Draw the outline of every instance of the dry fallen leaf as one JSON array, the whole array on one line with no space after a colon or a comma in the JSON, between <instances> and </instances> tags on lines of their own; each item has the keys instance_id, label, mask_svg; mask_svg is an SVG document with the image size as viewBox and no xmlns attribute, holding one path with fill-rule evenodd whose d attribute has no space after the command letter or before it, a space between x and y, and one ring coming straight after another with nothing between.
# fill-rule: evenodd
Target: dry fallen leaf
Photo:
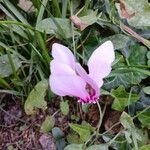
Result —
<instances>
[{"instance_id":1,"label":"dry fallen leaf","mask_svg":"<svg viewBox=\"0 0 150 150\"><path fill-rule=\"evenodd\" d=\"M20 0L18 4L18 6L22 9L27 12L31 12L35 11L35 9L32 2L29 0Z\"/></svg>"},{"instance_id":2,"label":"dry fallen leaf","mask_svg":"<svg viewBox=\"0 0 150 150\"><path fill-rule=\"evenodd\" d=\"M74 24L74 25L82 31L88 26L88 25L81 21L81 19L75 15L74 15L70 17L70 19Z\"/></svg>"},{"instance_id":3,"label":"dry fallen leaf","mask_svg":"<svg viewBox=\"0 0 150 150\"><path fill-rule=\"evenodd\" d=\"M124 0L120 0L120 6L121 14L122 18L128 19L132 18L135 14L136 13L132 13L130 14L127 9L125 5Z\"/></svg>"}]
</instances>

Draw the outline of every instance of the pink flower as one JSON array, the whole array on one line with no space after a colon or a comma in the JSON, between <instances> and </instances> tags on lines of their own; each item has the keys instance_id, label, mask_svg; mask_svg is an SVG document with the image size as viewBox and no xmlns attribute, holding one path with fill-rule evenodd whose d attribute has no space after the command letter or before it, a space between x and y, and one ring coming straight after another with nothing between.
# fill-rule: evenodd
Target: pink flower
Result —
<instances>
[{"instance_id":1,"label":"pink flower","mask_svg":"<svg viewBox=\"0 0 150 150\"><path fill-rule=\"evenodd\" d=\"M78 97L78 102L87 103L95 103L98 99L100 95L99 89L103 84L103 78L107 76L111 71L111 65L115 58L114 49L113 45L111 41L107 41L97 48L93 53L89 59L87 65L89 70L89 74L87 73L79 63L77 63L73 54L68 48L60 44L56 43L53 44L52 49L52 55L54 59L50 62L50 64L51 74L49 79L51 90L56 94L62 96L73 96Z\"/></svg>"}]
</instances>

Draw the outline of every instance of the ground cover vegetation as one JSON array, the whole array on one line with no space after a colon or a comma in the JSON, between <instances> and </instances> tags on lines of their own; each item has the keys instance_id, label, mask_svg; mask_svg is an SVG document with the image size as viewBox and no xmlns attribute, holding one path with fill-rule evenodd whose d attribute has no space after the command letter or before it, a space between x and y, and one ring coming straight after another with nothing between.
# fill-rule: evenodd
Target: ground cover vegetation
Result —
<instances>
[{"instance_id":1,"label":"ground cover vegetation","mask_svg":"<svg viewBox=\"0 0 150 150\"><path fill-rule=\"evenodd\" d=\"M150 57L150 4L148 0L46 0L0 0L0 149L17 150L35 149L52 150L76 150L74 149L83 150L146 150L150 150ZM104 81L103 85L100 89L100 99L94 104L83 104L77 101L76 97L67 96L63 97L56 95L52 92L49 84L50 68L50 62L53 60L52 55L52 44L59 43L67 47L71 50L77 60L84 68L88 72L87 63L93 51L106 41L110 41L114 44L115 59L111 65L112 69L109 75L103 79Z\"/></svg>"}]
</instances>

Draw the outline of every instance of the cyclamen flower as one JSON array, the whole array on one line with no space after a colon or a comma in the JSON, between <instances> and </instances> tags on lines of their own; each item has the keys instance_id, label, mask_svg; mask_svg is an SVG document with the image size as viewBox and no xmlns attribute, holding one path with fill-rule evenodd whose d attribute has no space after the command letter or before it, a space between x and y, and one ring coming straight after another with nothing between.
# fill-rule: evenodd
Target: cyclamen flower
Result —
<instances>
[{"instance_id":1,"label":"cyclamen flower","mask_svg":"<svg viewBox=\"0 0 150 150\"><path fill-rule=\"evenodd\" d=\"M87 73L79 63L77 63L73 54L68 48L60 44L56 43L53 44L52 49L52 55L54 59L50 62L50 66L51 74L49 79L51 90L56 94L60 96L74 96L78 98L78 102L85 103L96 103L96 102L99 98L100 94L100 90L99 89L103 84L103 78L107 76L111 71L111 65L115 58L114 49L113 45L111 41L107 41L97 48L92 54L88 61L87 65L89 70L89 74Z\"/></svg>"}]
</instances>

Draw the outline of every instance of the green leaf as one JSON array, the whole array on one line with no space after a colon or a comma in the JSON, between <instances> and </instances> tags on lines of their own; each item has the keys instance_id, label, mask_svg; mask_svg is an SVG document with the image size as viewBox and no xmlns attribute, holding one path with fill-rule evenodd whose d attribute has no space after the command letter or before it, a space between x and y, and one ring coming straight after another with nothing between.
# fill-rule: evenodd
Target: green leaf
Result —
<instances>
[{"instance_id":1,"label":"green leaf","mask_svg":"<svg viewBox=\"0 0 150 150\"><path fill-rule=\"evenodd\" d=\"M58 33L61 31L58 29L58 27L55 22L54 22L52 18L47 18L41 21L37 24L36 29L37 30L41 32L46 32L48 34L53 34L58 36L62 33ZM56 22L60 25L65 34L65 35L67 38L72 37L71 26L70 21L69 23L69 19L55 18L54 18Z\"/></svg>"},{"instance_id":2,"label":"green leaf","mask_svg":"<svg viewBox=\"0 0 150 150\"><path fill-rule=\"evenodd\" d=\"M130 51L131 51L130 55L128 59L130 65L146 65L147 58L146 54L147 56L147 48L143 46L141 46L138 44L131 46Z\"/></svg>"},{"instance_id":3,"label":"green leaf","mask_svg":"<svg viewBox=\"0 0 150 150\"><path fill-rule=\"evenodd\" d=\"M61 101L60 104L60 109L62 113L62 114L67 115L69 112L69 106L68 101Z\"/></svg>"},{"instance_id":4,"label":"green leaf","mask_svg":"<svg viewBox=\"0 0 150 150\"><path fill-rule=\"evenodd\" d=\"M137 112L138 115L139 113L138 118L144 127L146 127L150 129L150 111L145 111L147 112L144 112L140 114L140 112Z\"/></svg>"},{"instance_id":5,"label":"green leaf","mask_svg":"<svg viewBox=\"0 0 150 150\"><path fill-rule=\"evenodd\" d=\"M129 144L125 138L124 136L118 136L113 142L111 145L111 147L115 150L127 150L129 146ZM111 135L107 135L107 137L105 134L105 142L107 142L111 140L112 138L112 136Z\"/></svg>"},{"instance_id":6,"label":"green leaf","mask_svg":"<svg viewBox=\"0 0 150 150\"><path fill-rule=\"evenodd\" d=\"M59 150L63 150L65 146L65 142L64 135L60 128L56 127L55 126L52 130L52 133L56 141L57 149Z\"/></svg>"},{"instance_id":7,"label":"green leaf","mask_svg":"<svg viewBox=\"0 0 150 150\"><path fill-rule=\"evenodd\" d=\"M41 0L32 0L32 2L35 8L37 8L38 12L39 11L41 4Z\"/></svg>"},{"instance_id":8,"label":"green leaf","mask_svg":"<svg viewBox=\"0 0 150 150\"><path fill-rule=\"evenodd\" d=\"M104 144L100 144L98 145L94 145L87 148L87 150L108 150L108 145Z\"/></svg>"},{"instance_id":9,"label":"green leaf","mask_svg":"<svg viewBox=\"0 0 150 150\"><path fill-rule=\"evenodd\" d=\"M18 9L8 0L4 0L3 2L14 15L23 23L27 25L29 25L29 23L27 21Z\"/></svg>"},{"instance_id":10,"label":"green leaf","mask_svg":"<svg viewBox=\"0 0 150 150\"><path fill-rule=\"evenodd\" d=\"M148 51L147 53L147 57L150 61L150 51Z\"/></svg>"},{"instance_id":11,"label":"green leaf","mask_svg":"<svg viewBox=\"0 0 150 150\"><path fill-rule=\"evenodd\" d=\"M94 24L98 19L99 15L97 15L97 11L90 11L89 15L85 16L79 17L83 23L84 23L88 26Z\"/></svg>"},{"instance_id":12,"label":"green leaf","mask_svg":"<svg viewBox=\"0 0 150 150\"><path fill-rule=\"evenodd\" d=\"M90 124L87 123L79 125L80 124L74 124L72 123L68 125L76 132L80 135L80 138L83 142L86 141L89 136L90 136L93 129Z\"/></svg>"},{"instance_id":13,"label":"green leaf","mask_svg":"<svg viewBox=\"0 0 150 150\"><path fill-rule=\"evenodd\" d=\"M77 123L80 119L79 116L73 115L71 115L71 120L75 120Z\"/></svg>"},{"instance_id":14,"label":"green leaf","mask_svg":"<svg viewBox=\"0 0 150 150\"><path fill-rule=\"evenodd\" d=\"M40 9L37 17L36 24L40 22L38 21L41 21L43 17L44 11L45 11L48 0L43 0L42 2L42 6L41 4Z\"/></svg>"},{"instance_id":15,"label":"green leaf","mask_svg":"<svg viewBox=\"0 0 150 150\"><path fill-rule=\"evenodd\" d=\"M123 111L125 108L127 106L133 103L134 102L136 102L139 98L140 97L136 94L131 94L130 100L129 98L129 93L126 92L124 87L123 86L119 86L116 90L112 90L111 93L111 95L115 98L112 105L112 108L119 111Z\"/></svg>"},{"instance_id":16,"label":"green leaf","mask_svg":"<svg viewBox=\"0 0 150 150\"><path fill-rule=\"evenodd\" d=\"M121 85L123 85L125 87L129 87L133 84L135 85L140 83L142 79L144 79L148 76L143 73L138 72L134 70L131 69L133 68L126 67L128 68L123 67L121 68L117 68L112 71L110 75L106 78L105 79L104 85L103 85L105 89L109 90L110 89L115 88Z\"/></svg>"},{"instance_id":17,"label":"green leaf","mask_svg":"<svg viewBox=\"0 0 150 150\"><path fill-rule=\"evenodd\" d=\"M37 112L37 108L38 109L46 110L47 108L47 104L45 100L44 99L46 92L48 88L48 81L45 79L43 80L36 84L36 85L33 90L32 90L28 96L28 97L25 103L24 108L27 115L31 115L36 113Z\"/></svg>"},{"instance_id":18,"label":"green leaf","mask_svg":"<svg viewBox=\"0 0 150 150\"><path fill-rule=\"evenodd\" d=\"M138 150L150 150L150 144L146 145L145 145L141 147L140 146Z\"/></svg>"},{"instance_id":19,"label":"green leaf","mask_svg":"<svg viewBox=\"0 0 150 150\"><path fill-rule=\"evenodd\" d=\"M20 26L13 24L15 25L11 24L13 25L6 25L13 30L15 32L22 37L26 39L28 39L26 32L25 34L25 30L22 26L22 29Z\"/></svg>"},{"instance_id":20,"label":"green leaf","mask_svg":"<svg viewBox=\"0 0 150 150\"><path fill-rule=\"evenodd\" d=\"M127 142L131 144L132 143L131 134L130 132L126 131L122 132L125 134L125 139L126 137Z\"/></svg>"},{"instance_id":21,"label":"green leaf","mask_svg":"<svg viewBox=\"0 0 150 150\"><path fill-rule=\"evenodd\" d=\"M56 127L52 129L52 133L56 140L62 138L63 137L63 133L60 128Z\"/></svg>"},{"instance_id":22,"label":"green leaf","mask_svg":"<svg viewBox=\"0 0 150 150\"><path fill-rule=\"evenodd\" d=\"M135 150L138 150L138 141L142 141L142 138L138 132L138 131L135 127L134 122L133 124L133 119L125 112L123 112L120 118L120 121L123 126L126 130L124 131L126 139L129 143L133 143L135 148Z\"/></svg>"},{"instance_id":23,"label":"green leaf","mask_svg":"<svg viewBox=\"0 0 150 150\"><path fill-rule=\"evenodd\" d=\"M150 58L147 62L148 66L150 66Z\"/></svg>"},{"instance_id":24,"label":"green leaf","mask_svg":"<svg viewBox=\"0 0 150 150\"><path fill-rule=\"evenodd\" d=\"M122 2L125 4L126 11L127 9L128 14L134 14L129 18L127 19L128 23L132 26L137 27L146 26L150 26L150 6L148 0L141 0L137 2L137 0L126 0ZM116 6L118 10L120 17L124 17L121 15L120 4L116 3Z\"/></svg>"},{"instance_id":25,"label":"green leaf","mask_svg":"<svg viewBox=\"0 0 150 150\"><path fill-rule=\"evenodd\" d=\"M8 58L8 55L3 55L1 56L0 57L0 77L7 77L11 75L12 73L13 75L13 72L10 62ZM21 64L21 62L18 57L17 55L13 54L11 54L11 56L13 63L15 67L15 71L16 71L20 68Z\"/></svg>"},{"instance_id":26,"label":"green leaf","mask_svg":"<svg viewBox=\"0 0 150 150\"><path fill-rule=\"evenodd\" d=\"M126 47L128 42L132 39L128 36L121 34L114 34L116 35L108 36L108 37L103 39L101 42L102 43L103 43L108 40L111 40L114 45L114 49L122 49Z\"/></svg>"},{"instance_id":27,"label":"green leaf","mask_svg":"<svg viewBox=\"0 0 150 150\"><path fill-rule=\"evenodd\" d=\"M67 146L66 146L64 150L84 150L82 148L83 144L71 144Z\"/></svg>"},{"instance_id":28,"label":"green leaf","mask_svg":"<svg viewBox=\"0 0 150 150\"><path fill-rule=\"evenodd\" d=\"M55 119L51 116L47 116L41 126L40 131L43 133L49 133L47 132L51 131L52 127L53 128L55 124Z\"/></svg>"},{"instance_id":29,"label":"green leaf","mask_svg":"<svg viewBox=\"0 0 150 150\"><path fill-rule=\"evenodd\" d=\"M143 90L145 94L149 94L150 96L150 86L146 87L144 87Z\"/></svg>"},{"instance_id":30,"label":"green leaf","mask_svg":"<svg viewBox=\"0 0 150 150\"><path fill-rule=\"evenodd\" d=\"M135 124L134 126L133 119L125 112L124 111L121 115L120 120L121 123L125 129L128 129L135 128Z\"/></svg>"},{"instance_id":31,"label":"green leaf","mask_svg":"<svg viewBox=\"0 0 150 150\"><path fill-rule=\"evenodd\" d=\"M76 132L72 132L74 133L69 133L67 137L67 139L68 143L73 144L81 144L82 142L80 138L79 139L79 134L78 136Z\"/></svg>"},{"instance_id":32,"label":"green leaf","mask_svg":"<svg viewBox=\"0 0 150 150\"><path fill-rule=\"evenodd\" d=\"M90 38L88 39L87 39L83 53L84 55L83 54L84 57L83 58L84 62L87 62L89 59L91 55L94 51L95 48L96 50L98 43L99 45L99 43L95 36L94 32L90 33L92 35L88 37Z\"/></svg>"},{"instance_id":33,"label":"green leaf","mask_svg":"<svg viewBox=\"0 0 150 150\"><path fill-rule=\"evenodd\" d=\"M129 53L128 59L126 57L126 61L125 62L125 58L121 55L117 53L116 54L116 60L118 60L113 66L113 70L110 75L106 78L105 79L104 88L107 89L115 88L119 86L120 85L124 85L122 86L128 87L133 84L138 84L142 81L141 80L146 78L148 76L143 73L145 72L141 72L137 71L139 69L138 66L145 65L147 65L147 50L145 47L138 45L140 44L136 44L132 46L131 46L127 53ZM131 67L129 68L129 64L131 66L137 66L137 70L136 71ZM124 68L128 68L128 69L124 70ZM127 61L128 61L128 65L127 66ZM149 70L144 70L147 71Z\"/></svg>"},{"instance_id":34,"label":"green leaf","mask_svg":"<svg viewBox=\"0 0 150 150\"><path fill-rule=\"evenodd\" d=\"M140 147L141 146L147 144L149 140L148 131L149 130L137 129L137 131L140 136L141 137L142 137L140 142L138 143Z\"/></svg>"}]
</instances>

